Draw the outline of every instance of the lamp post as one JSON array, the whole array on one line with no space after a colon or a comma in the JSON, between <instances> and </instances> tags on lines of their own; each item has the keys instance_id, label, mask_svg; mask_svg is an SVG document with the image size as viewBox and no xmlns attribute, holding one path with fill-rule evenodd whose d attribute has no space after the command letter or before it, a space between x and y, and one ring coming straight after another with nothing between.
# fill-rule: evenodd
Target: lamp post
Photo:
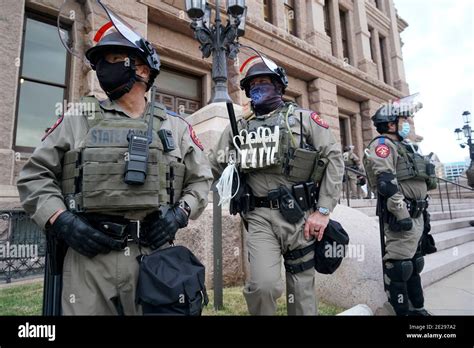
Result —
<instances>
[{"instance_id":1,"label":"lamp post","mask_svg":"<svg viewBox=\"0 0 474 348\"><path fill-rule=\"evenodd\" d=\"M211 23L212 15L212 8L206 0L186 0L186 9L188 16L192 19L191 28L193 29L195 38L200 42L200 49L204 58L208 58L212 53L212 77L214 84L212 91L211 103L232 101L228 94L227 83L227 66L226 57L234 59L237 55L239 49L238 38L244 35L245 31L245 23L247 8L245 5L245 0L227 0L227 10L228 18L226 26L223 24L220 13L220 0L215 0L215 17L214 24Z\"/></svg>"},{"instance_id":2,"label":"lamp post","mask_svg":"<svg viewBox=\"0 0 474 348\"><path fill-rule=\"evenodd\" d=\"M463 135L466 140L466 142L460 144L461 148L465 148L467 144L468 147L471 161L474 161L474 145L472 141L472 133L473 131L470 125L471 119L471 115L469 111L464 111L462 115L464 123L464 126L461 128L457 128L453 131L456 133L457 139L459 141L463 141L462 137Z\"/></svg>"}]
</instances>

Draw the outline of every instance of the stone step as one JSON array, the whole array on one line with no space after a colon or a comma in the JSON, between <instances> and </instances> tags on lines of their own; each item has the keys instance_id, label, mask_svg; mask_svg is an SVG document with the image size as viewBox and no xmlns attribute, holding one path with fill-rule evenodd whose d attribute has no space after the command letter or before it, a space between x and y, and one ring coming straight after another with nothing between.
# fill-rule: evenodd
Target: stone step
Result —
<instances>
[{"instance_id":1,"label":"stone step","mask_svg":"<svg viewBox=\"0 0 474 348\"><path fill-rule=\"evenodd\" d=\"M425 266L421 277L423 286L425 287L456 272L457 271L474 263L474 241L472 241L467 243L442 250L432 254L425 256Z\"/></svg>"},{"instance_id":2,"label":"stone step","mask_svg":"<svg viewBox=\"0 0 474 348\"><path fill-rule=\"evenodd\" d=\"M376 207L377 202L376 199L359 199L355 200L350 200L350 206L354 208L371 207ZM474 198L463 198L459 199L452 197L450 199L451 207L455 204L468 204L472 207L474 207ZM437 198L432 198L430 201L430 206L441 205L441 200ZM445 208L447 208L448 204L447 200L444 195L442 201ZM347 206L347 201L342 199L339 204Z\"/></svg>"},{"instance_id":3,"label":"stone step","mask_svg":"<svg viewBox=\"0 0 474 348\"><path fill-rule=\"evenodd\" d=\"M456 230L438 233L433 235L438 251L444 250L449 248L470 242L474 240L474 227L469 227Z\"/></svg>"},{"instance_id":4,"label":"stone step","mask_svg":"<svg viewBox=\"0 0 474 348\"><path fill-rule=\"evenodd\" d=\"M469 222L473 220L472 215L471 217L457 218L458 219L449 220L445 220L433 221L431 224L431 233L433 234L460 229L465 228L470 226Z\"/></svg>"},{"instance_id":5,"label":"stone step","mask_svg":"<svg viewBox=\"0 0 474 348\"><path fill-rule=\"evenodd\" d=\"M472 216L474 219L474 205L469 203L464 204L451 204L451 210L454 218ZM441 205L429 205L429 211L432 216L433 220L437 220L448 219L450 218L448 206L446 205L443 212ZM376 216L376 207L361 207L359 208L354 208L369 216Z\"/></svg>"},{"instance_id":6,"label":"stone step","mask_svg":"<svg viewBox=\"0 0 474 348\"><path fill-rule=\"evenodd\" d=\"M469 209L465 210L456 210L451 212L452 217L453 219L464 218L470 217L473 221L474 219L474 209ZM446 220L450 219L450 215L449 211L442 212L440 211L430 211L431 221L435 221Z\"/></svg>"},{"instance_id":7,"label":"stone step","mask_svg":"<svg viewBox=\"0 0 474 348\"><path fill-rule=\"evenodd\" d=\"M430 233L434 235L440 233L466 228L470 226L469 222L473 220L472 216L466 218L462 218L450 220L446 220L432 221L431 224L431 231ZM373 219L378 222L378 217L374 216L373 215Z\"/></svg>"},{"instance_id":8,"label":"stone step","mask_svg":"<svg viewBox=\"0 0 474 348\"><path fill-rule=\"evenodd\" d=\"M18 191L15 185L0 185L0 197L18 197Z\"/></svg>"}]
</instances>

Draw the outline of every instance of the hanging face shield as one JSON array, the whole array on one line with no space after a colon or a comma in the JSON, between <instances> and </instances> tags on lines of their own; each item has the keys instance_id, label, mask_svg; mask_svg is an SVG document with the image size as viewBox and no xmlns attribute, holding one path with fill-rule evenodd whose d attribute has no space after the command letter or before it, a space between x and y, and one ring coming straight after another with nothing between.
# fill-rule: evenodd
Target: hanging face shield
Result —
<instances>
[{"instance_id":1,"label":"hanging face shield","mask_svg":"<svg viewBox=\"0 0 474 348\"><path fill-rule=\"evenodd\" d=\"M397 132L399 136L402 140L406 140L410 141L410 138L418 139L414 132L414 125L413 118L416 112L418 112L423 106L420 100L420 93L416 93L406 97L396 100L392 103L394 115L398 117L402 117L406 118L402 124L397 123Z\"/></svg>"},{"instance_id":2,"label":"hanging face shield","mask_svg":"<svg viewBox=\"0 0 474 348\"><path fill-rule=\"evenodd\" d=\"M132 29L130 25L117 14L103 4L101 0L97 0L106 13L116 30L128 41L134 45L139 52L141 52L141 56L145 58L145 62L152 70L156 71L156 75L158 75L160 66L160 61L158 56L153 46L146 40Z\"/></svg>"},{"instance_id":3,"label":"hanging face shield","mask_svg":"<svg viewBox=\"0 0 474 348\"><path fill-rule=\"evenodd\" d=\"M59 38L61 43L68 52L73 56L77 58L83 62L86 66L90 67L89 61L86 58L83 50L77 47L71 35L70 37L67 33L61 26L61 20L70 21L74 22L77 18L77 16L84 10L82 10L80 1L76 0L64 0L60 6L56 24L57 24L57 30ZM88 6L87 2L85 6Z\"/></svg>"},{"instance_id":4,"label":"hanging face shield","mask_svg":"<svg viewBox=\"0 0 474 348\"><path fill-rule=\"evenodd\" d=\"M97 0L98 6L91 6L90 11L94 13L95 10L103 11L102 15L107 17L111 20L99 28L94 38L95 46L92 47L83 55L76 50L71 49L60 36L62 42L70 53L84 61L96 72L101 86L110 99L117 99L130 91L135 83L139 81L146 83L146 90L149 90L153 84L156 77L159 73L160 63L159 57L151 44L131 28L129 24L113 11L103 4L101 0ZM137 59L142 60L145 65L151 70L146 79L136 74ZM107 53L119 53L127 55L124 61L116 62L110 62L105 59ZM61 7L62 13L58 18L68 14L73 5L77 6L76 1L65 1ZM87 2L85 6L90 6L91 2ZM95 12L97 17L101 17L99 13Z\"/></svg>"},{"instance_id":5,"label":"hanging face shield","mask_svg":"<svg viewBox=\"0 0 474 348\"><path fill-rule=\"evenodd\" d=\"M400 99L396 100L392 103L394 109L394 113L398 116L407 117L414 117L415 113L422 109L423 105L420 99L420 93L416 93L411 95L410 95Z\"/></svg>"},{"instance_id":6,"label":"hanging face shield","mask_svg":"<svg viewBox=\"0 0 474 348\"><path fill-rule=\"evenodd\" d=\"M251 105L253 110L259 115L267 114L284 104L282 97L288 84L288 80L285 70L277 65L271 60L252 48L245 46L241 47L251 49L256 54L247 59L240 67L240 73L242 77L240 83L240 88L245 91L247 97L251 99ZM268 78L269 81L262 80L255 84L255 80L259 78Z\"/></svg>"},{"instance_id":7,"label":"hanging face shield","mask_svg":"<svg viewBox=\"0 0 474 348\"><path fill-rule=\"evenodd\" d=\"M250 84L251 80L259 76L268 76L277 81L282 87L282 95L284 92L288 85L288 79L284 68L280 67L274 62L250 46L240 45L240 48L249 50L254 54L241 65L239 72L242 77L240 83L240 89L245 90L246 96L250 98Z\"/></svg>"}]
</instances>

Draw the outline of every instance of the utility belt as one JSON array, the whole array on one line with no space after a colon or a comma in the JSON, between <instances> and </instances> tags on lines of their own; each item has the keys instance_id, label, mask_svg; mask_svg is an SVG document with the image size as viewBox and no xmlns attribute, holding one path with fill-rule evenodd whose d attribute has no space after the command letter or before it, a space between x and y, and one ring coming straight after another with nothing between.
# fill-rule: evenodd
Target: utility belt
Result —
<instances>
[{"instance_id":1,"label":"utility belt","mask_svg":"<svg viewBox=\"0 0 474 348\"><path fill-rule=\"evenodd\" d=\"M150 246L146 239L147 225L144 221L138 220L130 220L119 216L91 213L86 214L80 214L80 216L87 220L90 225L106 235L117 241L121 242L122 248L123 249L130 243L136 243L142 246Z\"/></svg>"},{"instance_id":2,"label":"utility belt","mask_svg":"<svg viewBox=\"0 0 474 348\"><path fill-rule=\"evenodd\" d=\"M427 210L428 206L428 201L425 199L420 200L412 199L405 198L404 200L407 205L407 209L411 218L415 219L419 217ZM386 199L383 203L385 206L384 211L383 222L391 224L396 223L397 219L391 212L389 212L386 206ZM377 211L377 215L379 214Z\"/></svg>"},{"instance_id":3,"label":"utility belt","mask_svg":"<svg viewBox=\"0 0 474 348\"><path fill-rule=\"evenodd\" d=\"M278 189L270 190L267 197L259 197L253 196L253 202L255 207L261 207L279 210L288 222L295 223L301 220L304 216L304 212L316 207L318 195L318 189L313 181L292 185L291 190L284 186L282 186Z\"/></svg>"},{"instance_id":4,"label":"utility belt","mask_svg":"<svg viewBox=\"0 0 474 348\"><path fill-rule=\"evenodd\" d=\"M411 218L419 218L428 207L428 201L425 199L420 200L410 199L404 199L405 203L407 204L407 208Z\"/></svg>"}]
</instances>

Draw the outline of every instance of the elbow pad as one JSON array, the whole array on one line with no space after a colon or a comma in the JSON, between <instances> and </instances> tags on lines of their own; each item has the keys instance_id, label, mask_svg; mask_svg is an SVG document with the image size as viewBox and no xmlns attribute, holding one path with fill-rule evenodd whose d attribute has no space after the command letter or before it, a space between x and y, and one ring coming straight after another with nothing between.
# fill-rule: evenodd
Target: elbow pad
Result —
<instances>
[{"instance_id":1,"label":"elbow pad","mask_svg":"<svg viewBox=\"0 0 474 348\"><path fill-rule=\"evenodd\" d=\"M398 192L398 187L396 178L393 174L389 173L381 173L377 178L377 188L379 193L386 198L389 198Z\"/></svg>"}]
</instances>

